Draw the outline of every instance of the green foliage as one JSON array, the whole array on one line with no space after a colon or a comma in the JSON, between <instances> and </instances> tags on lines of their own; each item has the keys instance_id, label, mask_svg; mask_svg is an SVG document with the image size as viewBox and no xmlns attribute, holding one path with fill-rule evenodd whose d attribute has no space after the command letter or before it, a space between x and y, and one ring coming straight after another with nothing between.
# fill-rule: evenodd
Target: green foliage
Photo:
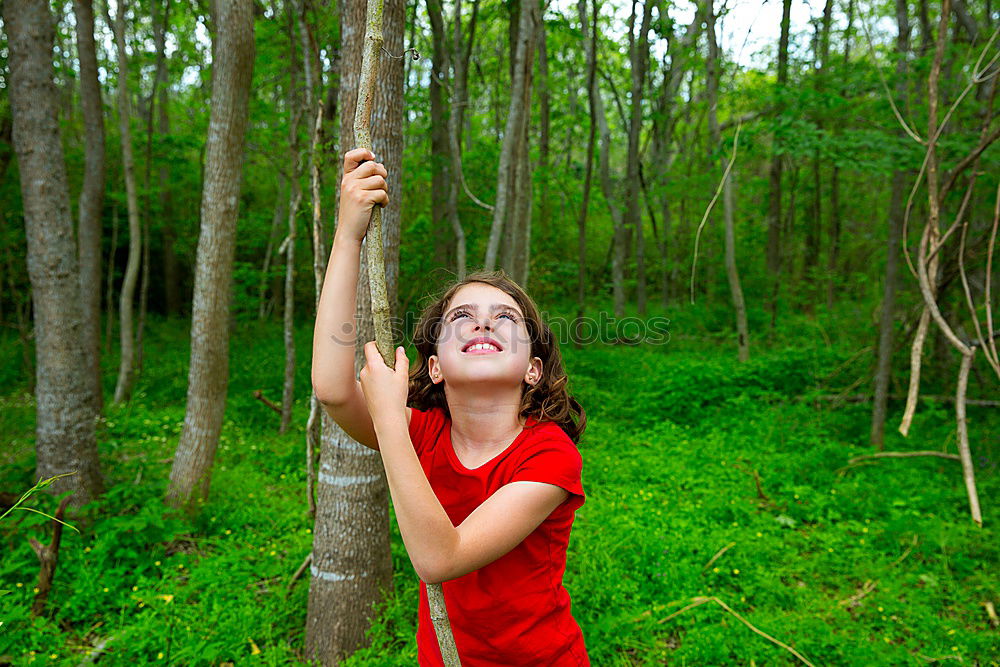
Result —
<instances>
[{"instance_id":1,"label":"green foliage","mask_svg":"<svg viewBox=\"0 0 1000 667\"><path fill-rule=\"evenodd\" d=\"M800 345L758 351L747 365L681 336L688 314L671 324L677 336L664 346L563 346L572 392L587 408L589 423L581 445L587 501L576 517L565 580L594 665L713 664L797 664L795 659L714 604L701 605L664 620L699 596L716 596L758 629L792 646L818 665L924 664L923 655L986 665L1000 649L980 602L997 601L993 574L1000 555L988 501L1000 490L996 464L997 416L985 408L970 407L970 428L987 523L981 530L970 522L959 466L951 461L920 459L845 467L848 458L866 452L868 409L864 406L831 407L800 399L824 390L850 357L834 348ZM289 579L311 547L310 522L306 516L300 432L278 437L276 416L249 395L257 387L276 397L281 387L282 349L278 327L242 324L236 328L228 408L208 501L195 519L172 517L160 503L183 418L187 328L154 320L147 343L147 364L132 404L109 409L98 438L110 490L76 519L84 534L65 533L47 613L34 620L29 614L37 562L25 538L45 539L52 522L37 513L13 513L0 524L5 550L0 573L0 653L20 664L78 664L86 648L109 638L100 661L115 665L140 662L285 664L302 662L308 579L299 580L286 595ZM369 632L371 644L348 659L347 665L413 665L418 583L393 522L394 593L387 593ZM4 432L22 433L0 475L2 487L30 484L32 411L29 403L4 413ZM930 402L919 409L912 443L890 441L889 447L938 447L954 430L951 412ZM308 363L299 364L296 424L305 423ZM51 514L57 498L34 496L37 509ZM305 350L310 331L302 329L296 339ZM4 406L20 406L17 396L6 396Z\"/></svg>"}]
</instances>

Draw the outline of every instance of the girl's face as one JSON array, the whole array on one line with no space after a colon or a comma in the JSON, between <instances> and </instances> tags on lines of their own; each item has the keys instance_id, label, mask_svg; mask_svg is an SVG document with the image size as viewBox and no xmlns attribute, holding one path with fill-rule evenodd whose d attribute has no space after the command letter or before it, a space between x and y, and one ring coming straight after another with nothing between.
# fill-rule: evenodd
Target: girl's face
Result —
<instances>
[{"instance_id":1,"label":"girl's face","mask_svg":"<svg viewBox=\"0 0 1000 667\"><path fill-rule=\"evenodd\" d=\"M542 363L540 358L531 356L531 343L522 310L514 298L496 287L483 283L469 283L460 288L445 307L437 343L437 353L429 358L427 366L434 384L445 381L453 388L468 384L490 383L502 388L519 387L522 381L534 385L541 377Z\"/></svg>"}]
</instances>

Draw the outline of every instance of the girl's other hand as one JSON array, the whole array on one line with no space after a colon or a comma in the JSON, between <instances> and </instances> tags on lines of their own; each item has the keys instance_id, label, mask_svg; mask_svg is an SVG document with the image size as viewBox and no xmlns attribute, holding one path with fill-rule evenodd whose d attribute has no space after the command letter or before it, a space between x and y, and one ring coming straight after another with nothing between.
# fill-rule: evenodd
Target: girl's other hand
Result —
<instances>
[{"instance_id":1,"label":"girl's other hand","mask_svg":"<svg viewBox=\"0 0 1000 667\"><path fill-rule=\"evenodd\" d=\"M405 420L408 389L409 362L403 347L399 345L395 351L395 369L390 369L385 363L375 341L369 341L364 347L366 366L360 371L359 379L368 409L374 425L379 426L385 419L400 416Z\"/></svg>"},{"instance_id":2,"label":"girl's other hand","mask_svg":"<svg viewBox=\"0 0 1000 667\"><path fill-rule=\"evenodd\" d=\"M364 149L355 149L346 153L344 159L344 174L341 185L341 193L337 226L337 232L347 234L350 239L360 242L365 236L371 216L372 208L376 205L387 206L389 201L386 181L388 174L383 164L374 161L375 157L372 152Z\"/></svg>"}]
</instances>

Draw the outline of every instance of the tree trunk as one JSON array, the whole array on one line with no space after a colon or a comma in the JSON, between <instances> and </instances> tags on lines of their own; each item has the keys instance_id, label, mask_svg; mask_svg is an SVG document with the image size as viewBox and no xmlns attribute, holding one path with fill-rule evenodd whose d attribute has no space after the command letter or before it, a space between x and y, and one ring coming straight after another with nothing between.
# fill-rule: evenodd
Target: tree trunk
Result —
<instances>
[{"instance_id":1,"label":"tree trunk","mask_svg":"<svg viewBox=\"0 0 1000 667\"><path fill-rule=\"evenodd\" d=\"M85 133L85 168L79 200L78 244L83 331L82 336L86 359L90 366L95 412L100 413L103 407L100 358L101 328L101 238L105 177L105 131L94 35L94 18L92 0L74 0L74 9L80 69L80 97Z\"/></svg>"},{"instance_id":2,"label":"tree trunk","mask_svg":"<svg viewBox=\"0 0 1000 667\"><path fill-rule=\"evenodd\" d=\"M431 215L432 227L439 235L439 239L435 246L435 251L440 253L446 250L446 244L449 239L449 226L451 222L449 218L448 202L451 178L450 171L449 140L448 130L449 122L449 111L445 104L444 93L448 84L449 60L446 45L446 32L442 15L441 0L427 0L426 4L432 31L432 58L430 79L428 89L430 99L431 171Z\"/></svg>"},{"instance_id":3,"label":"tree trunk","mask_svg":"<svg viewBox=\"0 0 1000 667\"><path fill-rule=\"evenodd\" d=\"M578 273L576 322L574 324L574 341L577 348L582 347L582 324L585 310L587 273L586 268L586 225L589 205L597 124L597 111L598 105L596 85L596 40L598 7L597 0L594 0L591 24L588 37L587 0L578 0L577 7L586 54L586 82L588 95L589 125L582 203L578 219Z\"/></svg>"},{"instance_id":4,"label":"tree trunk","mask_svg":"<svg viewBox=\"0 0 1000 667\"><path fill-rule=\"evenodd\" d=\"M260 273L260 279L258 285L258 320L263 321L269 313L267 306L270 300L267 294L267 285L269 281L272 260L275 248L275 244L280 234L280 227L281 221L284 216L284 210L283 206L285 195L283 191L283 178L278 176L279 183L272 216L272 222Z\"/></svg>"},{"instance_id":5,"label":"tree trunk","mask_svg":"<svg viewBox=\"0 0 1000 667\"><path fill-rule=\"evenodd\" d=\"M300 97L300 85L308 92L312 88L307 73L306 82L301 82L298 75L299 61L296 46L294 13L298 15L298 10L289 3L286 7L287 19L287 34L289 42L289 84L288 88L289 136L288 156L290 177L289 200L287 215L287 235L282 244L285 257L285 266L283 322L283 339L285 351L285 360L279 434L286 433L291 424L294 395L295 361L294 322L295 246L297 239L297 217L302 198L301 183L302 158L299 140L299 124L304 112L309 115L307 99ZM302 52L302 62L308 73L309 53ZM303 39L304 46L309 42Z\"/></svg>"},{"instance_id":6,"label":"tree trunk","mask_svg":"<svg viewBox=\"0 0 1000 667\"><path fill-rule=\"evenodd\" d=\"M451 60L453 68L452 95L448 125L448 138L452 177L449 181L447 207L447 214L455 237L456 247L456 275L458 280L464 280L467 268L467 253L466 238L458 210L458 192L460 184L464 182L461 141L464 114L467 106L468 67L471 50L474 41L479 0L474 0L472 14L469 24L469 34L467 40L462 37L462 0L456 0L454 5L453 26L453 36Z\"/></svg>"},{"instance_id":7,"label":"tree trunk","mask_svg":"<svg viewBox=\"0 0 1000 667\"><path fill-rule=\"evenodd\" d=\"M777 300L780 287L781 257L782 193L782 157L779 152L779 137L775 136L769 173L770 190L767 223L768 229L767 266L772 278L772 288L769 300L772 330L776 322ZM776 115L780 116L784 110L785 87L787 83L788 61L788 52L791 0L783 0L783 12L780 27L778 58Z\"/></svg>"},{"instance_id":8,"label":"tree trunk","mask_svg":"<svg viewBox=\"0 0 1000 667\"><path fill-rule=\"evenodd\" d=\"M624 289L624 267L626 244L624 224L621 210L615 202L614 188L610 173L610 151L611 137L599 88L595 79L592 93L596 108L596 117L600 134L599 173L602 191L610 212L614 231L611 246L611 257L613 300L614 317L624 317L625 294Z\"/></svg>"},{"instance_id":9,"label":"tree trunk","mask_svg":"<svg viewBox=\"0 0 1000 667\"><path fill-rule=\"evenodd\" d=\"M626 187L626 227L634 228L636 235L637 305L640 316L646 316L646 286L644 249L639 184L639 145L643 115L642 106L644 87L649 56L649 48L648 35L652 16L653 0L645 0L638 36L634 31L636 1L634 0L631 19L629 23L629 39L631 71L631 104L628 128L628 143Z\"/></svg>"},{"instance_id":10,"label":"tree trunk","mask_svg":"<svg viewBox=\"0 0 1000 667\"><path fill-rule=\"evenodd\" d=\"M517 159L520 146L524 140L523 130L529 113L531 78L535 32L540 21L538 1L534 0L522 0L517 25L516 47L512 48L512 79L510 100L499 164L497 183L497 195L484 265L485 270L492 271L496 266L501 242L506 226L511 225L511 210L517 207L511 195L517 172Z\"/></svg>"},{"instance_id":11,"label":"tree trunk","mask_svg":"<svg viewBox=\"0 0 1000 667\"><path fill-rule=\"evenodd\" d=\"M114 22L114 36L117 48L118 74L117 80L119 129L122 155L122 168L125 182L129 235L129 246L128 259L119 299L119 336L121 352L118 374L113 402L120 403L130 399L134 383L135 344L133 328L133 309L136 285L141 262L142 238L138 207L134 160L130 122L131 115L128 82L128 59L125 42L125 21L126 1L120 0Z\"/></svg>"},{"instance_id":12,"label":"tree trunk","mask_svg":"<svg viewBox=\"0 0 1000 667\"><path fill-rule=\"evenodd\" d=\"M551 121L549 81L549 64L547 48L547 32L544 21L540 21L538 32L538 65L539 73L537 86L539 101L539 162L541 177L540 207L539 208L540 218L546 226L550 227L549 212L549 178Z\"/></svg>"},{"instance_id":13,"label":"tree trunk","mask_svg":"<svg viewBox=\"0 0 1000 667\"><path fill-rule=\"evenodd\" d=\"M248 102L254 55L254 29L253 6L250 0L232 0L217 6L212 79L211 113L207 139L201 211L201 231L199 237L192 312L191 353L185 420L170 476L167 500L172 506L193 509L198 500L207 498L215 452L222 425L228 382L229 325L235 237L248 113Z\"/></svg>"},{"instance_id":14,"label":"tree trunk","mask_svg":"<svg viewBox=\"0 0 1000 667\"><path fill-rule=\"evenodd\" d=\"M727 276L736 316L738 340L738 357L741 362L749 361L749 346L746 307L735 259L734 207L732 190L733 172L731 163L728 168L728 175L724 156L719 158L723 169L723 200L725 227L725 263ZM717 117L718 90L720 77L718 63L718 49L715 30L714 0L708 0L706 7L706 27L708 39L707 78L707 89L708 121L713 150L721 150L721 135ZM732 161L736 154L734 149Z\"/></svg>"},{"instance_id":15,"label":"tree trunk","mask_svg":"<svg viewBox=\"0 0 1000 667\"><path fill-rule=\"evenodd\" d=\"M870 439L870 444L880 451L884 449L884 434L893 350L893 332L895 300L899 256L904 216L904 195L908 179L905 171L896 169L893 173L888 218L889 228L885 274L879 329L878 348ZM907 60L910 48L910 29L907 0L896 0L897 37L896 42L897 60L895 93L896 103L906 109L908 99L907 72Z\"/></svg>"},{"instance_id":16,"label":"tree trunk","mask_svg":"<svg viewBox=\"0 0 1000 667\"><path fill-rule=\"evenodd\" d=\"M80 278L58 118L59 100L53 77L54 22L46 0L23 0L0 4L9 52L9 96L12 113L12 138L19 165L27 244L27 262L34 303L36 366L36 477L45 478L72 472L77 473L57 480L50 488L55 494L73 490L72 502L77 506L89 503L104 492L95 439L93 381L84 341L84 326L80 295Z\"/></svg>"},{"instance_id":17,"label":"tree trunk","mask_svg":"<svg viewBox=\"0 0 1000 667\"><path fill-rule=\"evenodd\" d=\"M382 600L382 591L392 588L387 486L380 454L350 439L324 411L310 585L306 631L306 656L332 665L364 644L375 604ZM378 110L373 152L387 167L390 204L383 212L382 239L389 303L394 304L397 297L401 200L403 64L401 60L384 58L381 65L372 108ZM366 15L365 3L342 0L338 4L341 20L339 111L341 120L340 147L354 147L353 120L355 115ZM358 282L356 370L364 366L363 344L375 337L371 323L371 297L368 284L367 257L362 258ZM384 48L393 55L403 51L403 0L384 1Z\"/></svg>"}]
</instances>

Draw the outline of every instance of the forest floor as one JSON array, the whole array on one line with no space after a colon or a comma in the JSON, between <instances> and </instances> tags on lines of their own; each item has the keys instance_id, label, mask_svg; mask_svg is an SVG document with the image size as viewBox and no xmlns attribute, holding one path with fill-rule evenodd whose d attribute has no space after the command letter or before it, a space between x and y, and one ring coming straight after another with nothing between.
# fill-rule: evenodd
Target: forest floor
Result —
<instances>
[{"instance_id":1,"label":"forest floor","mask_svg":"<svg viewBox=\"0 0 1000 667\"><path fill-rule=\"evenodd\" d=\"M679 336L666 345L562 347L572 390L588 411L588 427L581 443L587 499L574 524L565 580L594 665L857 665L1000 664L1000 629L991 624L987 603L1000 608L1000 547L995 500L1000 497L1000 410L970 407L970 433L986 524L981 529L971 521L959 463L937 458L897 459L848 465L849 458L868 453L870 405L819 400L866 371L869 354L858 362L857 347L795 335L784 345L754 347L752 361L738 365L729 337ZM161 501L184 417L189 325L159 321L149 329L144 370L132 402L107 408L98 441L109 492L79 521L84 533L65 531L47 611L40 619L29 616L39 566L27 538L48 542L52 522L36 513L17 512L0 524L0 663L77 665L99 644L101 664L302 664L308 578L287 585L311 548L311 522L306 513L304 447L311 329L298 333L296 431L279 437L277 415L251 395L256 388L278 401L284 360L279 326L239 324L233 338L229 400L208 501L195 520L164 519ZM34 402L24 389L16 341L7 341L8 356L0 360L1 491L19 493L33 485ZM347 665L414 665L417 582L393 522L394 594L387 596L370 631L372 645L352 656ZM956 451L953 409L946 403L923 401L907 441L895 431L902 405L891 403L886 448ZM42 494L28 505L51 513L57 500ZM113 359L107 359L106 379L114 381Z\"/></svg>"}]
</instances>

